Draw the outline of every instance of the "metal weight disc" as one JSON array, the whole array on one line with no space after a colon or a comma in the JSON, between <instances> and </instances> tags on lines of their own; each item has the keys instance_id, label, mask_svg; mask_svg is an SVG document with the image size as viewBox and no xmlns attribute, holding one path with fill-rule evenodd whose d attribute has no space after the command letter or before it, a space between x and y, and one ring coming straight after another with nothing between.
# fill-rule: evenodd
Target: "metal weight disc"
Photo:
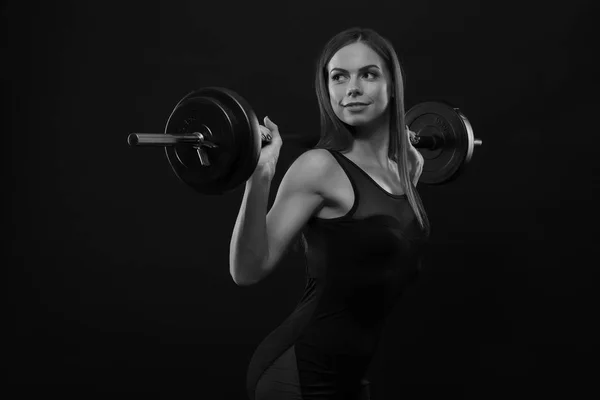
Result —
<instances>
[{"instance_id":1,"label":"metal weight disc","mask_svg":"<svg viewBox=\"0 0 600 400\"><path fill-rule=\"evenodd\" d=\"M451 181L459 174L472 157L475 139L471 125L465 116L461 113L459 109L442 102L423 102L412 107L406 114L406 125L419 136L427 136L436 135L438 140L442 138L442 145L436 149L418 148L425 161L420 181L427 184L439 184Z\"/></svg>"},{"instance_id":2,"label":"metal weight disc","mask_svg":"<svg viewBox=\"0 0 600 400\"><path fill-rule=\"evenodd\" d=\"M260 152L260 136L256 116L246 102L233 92L227 89L214 87L201 89L190 93L177 104L167 122L165 134L182 134L198 132L202 133L206 139L218 147L202 147L209 161L209 165L202 165L196 147L187 144L165 147L167 157L176 175L185 183L202 194L217 195L226 193L234 189L249 178L256 166Z\"/></svg>"},{"instance_id":3,"label":"metal weight disc","mask_svg":"<svg viewBox=\"0 0 600 400\"><path fill-rule=\"evenodd\" d=\"M228 175L224 179L223 186L229 192L248 180L256 168L260 155L262 144L258 120L253 110L243 97L229 89L220 88L214 90L213 95L224 103L231 112L231 116L234 122L234 133L236 141L236 145L238 153L233 168L228 171Z\"/></svg>"}]
</instances>

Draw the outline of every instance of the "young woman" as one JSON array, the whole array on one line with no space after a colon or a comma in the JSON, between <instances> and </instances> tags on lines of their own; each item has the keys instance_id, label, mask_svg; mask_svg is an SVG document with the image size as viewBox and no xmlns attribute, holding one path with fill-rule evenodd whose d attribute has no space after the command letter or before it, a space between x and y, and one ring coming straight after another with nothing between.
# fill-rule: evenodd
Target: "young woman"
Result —
<instances>
[{"instance_id":1,"label":"young woman","mask_svg":"<svg viewBox=\"0 0 600 400\"><path fill-rule=\"evenodd\" d=\"M248 182L230 244L230 272L237 285L250 285L261 281L275 269L294 241L303 239L307 263L307 282L304 294L293 313L258 346L248 368L247 389L250 400L333 399L369 399L369 383L365 376L379 339L385 319L405 289L417 276L423 248L429 234L429 222L415 187L422 169L423 158L411 144L404 121L403 78L398 57L389 41L370 29L353 28L335 35L325 46L317 64L315 85L321 114L321 139L317 146L298 157L285 174L272 207L267 214L268 195L282 143L277 125L265 117L265 126L260 126L263 135L272 137L271 143L262 149L258 166Z\"/></svg>"}]
</instances>

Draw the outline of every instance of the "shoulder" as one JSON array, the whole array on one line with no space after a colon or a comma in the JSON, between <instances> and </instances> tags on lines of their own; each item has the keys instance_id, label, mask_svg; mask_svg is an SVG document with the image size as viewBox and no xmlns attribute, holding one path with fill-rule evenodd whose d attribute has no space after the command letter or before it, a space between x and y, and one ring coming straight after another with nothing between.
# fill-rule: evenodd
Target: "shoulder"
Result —
<instances>
[{"instance_id":1,"label":"shoulder","mask_svg":"<svg viewBox=\"0 0 600 400\"><path fill-rule=\"evenodd\" d=\"M305 185L309 185L321 193L326 184L326 180L331 174L337 166L337 161L327 149L315 148L306 151L296 158L285 174L296 179Z\"/></svg>"},{"instance_id":2,"label":"shoulder","mask_svg":"<svg viewBox=\"0 0 600 400\"><path fill-rule=\"evenodd\" d=\"M323 169L330 168L336 164L336 161L332 154L326 149L318 148L314 148L306 151L299 156L293 163L299 167L308 169L316 172L323 171Z\"/></svg>"},{"instance_id":3,"label":"shoulder","mask_svg":"<svg viewBox=\"0 0 600 400\"><path fill-rule=\"evenodd\" d=\"M329 150L322 148L314 148L306 151L299 156L298 160L312 164L322 166L335 163L335 159Z\"/></svg>"}]
</instances>

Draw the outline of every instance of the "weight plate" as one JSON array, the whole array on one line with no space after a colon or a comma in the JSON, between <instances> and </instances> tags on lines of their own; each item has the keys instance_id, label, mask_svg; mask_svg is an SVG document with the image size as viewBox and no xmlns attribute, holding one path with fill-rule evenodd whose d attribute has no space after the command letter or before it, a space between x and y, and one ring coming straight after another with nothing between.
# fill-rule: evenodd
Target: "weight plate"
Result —
<instances>
[{"instance_id":1,"label":"weight plate","mask_svg":"<svg viewBox=\"0 0 600 400\"><path fill-rule=\"evenodd\" d=\"M426 102L415 105L406 113L406 123L413 132L420 136L435 136L442 141L441 147L433 150L424 148L418 149L425 161L420 181L427 184L439 184L448 182L455 178L466 164L470 161L473 152L474 142L474 135L470 124L466 117L457 109L448 104L440 102Z\"/></svg>"},{"instance_id":2,"label":"weight plate","mask_svg":"<svg viewBox=\"0 0 600 400\"><path fill-rule=\"evenodd\" d=\"M228 89L214 87L201 89L190 93L177 104L167 122L165 133L178 134L200 132L211 142L215 144L216 148L202 147L207 156L210 165L202 165L196 148L191 145L170 146L165 148L168 159L176 175L184 182L200 193L210 195L224 194L234 189L249 178L256 167L260 152L258 121L253 111L241 97Z\"/></svg>"},{"instance_id":3,"label":"weight plate","mask_svg":"<svg viewBox=\"0 0 600 400\"><path fill-rule=\"evenodd\" d=\"M256 168L259 158L262 145L258 120L254 112L247 102L238 94L228 89L220 88L215 88L211 94L225 105L230 111L230 117L234 124L234 133L236 141L236 155L233 168L228 171L228 175L223 178L222 186L228 191L232 190L248 180Z\"/></svg>"}]
</instances>

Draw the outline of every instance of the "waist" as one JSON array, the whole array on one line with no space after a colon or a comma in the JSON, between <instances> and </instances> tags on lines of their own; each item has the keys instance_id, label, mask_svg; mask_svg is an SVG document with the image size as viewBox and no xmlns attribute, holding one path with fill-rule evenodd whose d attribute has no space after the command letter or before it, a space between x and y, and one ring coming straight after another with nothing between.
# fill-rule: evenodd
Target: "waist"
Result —
<instances>
[{"instance_id":1,"label":"waist","mask_svg":"<svg viewBox=\"0 0 600 400\"><path fill-rule=\"evenodd\" d=\"M381 335L382 325L366 328L338 321L322 321L317 320L306 327L296 342L311 352L323 354L327 357L339 357L340 360L346 359L350 362L368 362L376 350Z\"/></svg>"}]
</instances>

